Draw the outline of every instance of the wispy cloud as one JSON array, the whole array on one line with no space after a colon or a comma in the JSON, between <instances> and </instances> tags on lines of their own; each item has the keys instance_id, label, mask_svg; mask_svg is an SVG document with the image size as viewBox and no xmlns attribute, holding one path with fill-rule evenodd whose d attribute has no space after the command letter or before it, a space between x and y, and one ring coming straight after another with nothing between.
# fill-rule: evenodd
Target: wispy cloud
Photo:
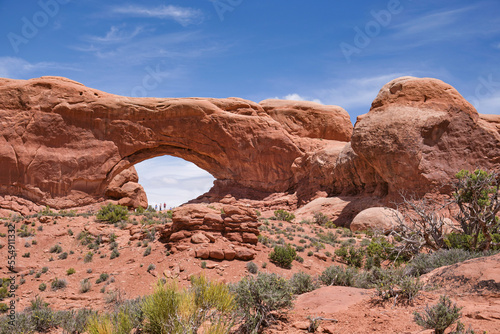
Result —
<instances>
[{"instance_id":1,"label":"wispy cloud","mask_svg":"<svg viewBox=\"0 0 500 334\"><path fill-rule=\"evenodd\" d=\"M43 75L50 75L50 71L59 70L64 70L79 71L79 69L63 64L52 62L43 62L31 63L21 58L13 57L0 57L0 77L16 79L21 79L30 78L34 75L38 75L37 73L41 71Z\"/></svg>"},{"instance_id":2,"label":"wispy cloud","mask_svg":"<svg viewBox=\"0 0 500 334\"><path fill-rule=\"evenodd\" d=\"M390 74L362 77L339 81L331 88L320 91L317 93L326 104L337 105L345 109L351 114L351 109L363 108L367 113L372 103L380 90L385 84L394 79L409 74L395 73Z\"/></svg>"},{"instance_id":3,"label":"wispy cloud","mask_svg":"<svg viewBox=\"0 0 500 334\"><path fill-rule=\"evenodd\" d=\"M126 6L120 6L112 7L112 12L116 14L120 14L132 17L141 17L173 20L184 26L201 22L203 15L201 11L197 9L182 7L171 5L163 5L156 7L148 7L136 5L130 5Z\"/></svg>"},{"instance_id":4,"label":"wispy cloud","mask_svg":"<svg viewBox=\"0 0 500 334\"><path fill-rule=\"evenodd\" d=\"M111 26L110 30L103 36L89 36L84 38L91 42L106 44L113 43L121 43L129 41L141 33L144 29L141 27L137 27L132 31L127 31L122 25L121 27L117 26Z\"/></svg>"},{"instance_id":5,"label":"wispy cloud","mask_svg":"<svg viewBox=\"0 0 500 334\"><path fill-rule=\"evenodd\" d=\"M493 94L492 93L489 97L478 100L474 98L470 98L470 100L479 113L484 114L494 114L499 115L500 113L500 91Z\"/></svg>"}]
</instances>

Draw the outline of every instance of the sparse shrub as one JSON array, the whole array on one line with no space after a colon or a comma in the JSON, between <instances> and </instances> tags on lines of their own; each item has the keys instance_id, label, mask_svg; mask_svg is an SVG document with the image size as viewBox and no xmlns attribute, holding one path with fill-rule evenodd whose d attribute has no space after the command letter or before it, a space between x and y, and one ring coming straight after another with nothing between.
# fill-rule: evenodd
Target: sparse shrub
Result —
<instances>
[{"instance_id":1,"label":"sparse shrub","mask_svg":"<svg viewBox=\"0 0 500 334\"><path fill-rule=\"evenodd\" d=\"M80 283L80 293L85 293L89 291L90 291L91 287L91 283L89 279L85 278L87 279L83 279Z\"/></svg>"},{"instance_id":2,"label":"sparse shrub","mask_svg":"<svg viewBox=\"0 0 500 334\"><path fill-rule=\"evenodd\" d=\"M88 263L92 261L93 259L93 254L92 252L88 252L84 257L84 263Z\"/></svg>"},{"instance_id":3,"label":"sparse shrub","mask_svg":"<svg viewBox=\"0 0 500 334\"><path fill-rule=\"evenodd\" d=\"M74 233L73 232L70 228L68 231L68 235L71 236L73 236Z\"/></svg>"},{"instance_id":4,"label":"sparse shrub","mask_svg":"<svg viewBox=\"0 0 500 334\"><path fill-rule=\"evenodd\" d=\"M364 252L364 250L360 248L355 248L354 246L350 246L348 249L346 245L344 245L339 248L335 250L335 255L339 257L342 261L351 266L358 267L356 268L361 268L363 264Z\"/></svg>"},{"instance_id":5,"label":"sparse shrub","mask_svg":"<svg viewBox=\"0 0 500 334\"><path fill-rule=\"evenodd\" d=\"M98 212L96 217L98 220L107 222L112 224L127 220L128 218L128 211L127 207L116 205L110 203L106 206L103 206Z\"/></svg>"},{"instance_id":6,"label":"sparse shrub","mask_svg":"<svg viewBox=\"0 0 500 334\"><path fill-rule=\"evenodd\" d=\"M112 251L111 256L110 254L110 259L115 259L113 258L119 257L120 254L117 248L114 248Z\"/></svg>"},{"instance_id":7,"label":"sparse shrub","mask_svg":"<svg viewBox=\"0 0 500 334\"><path fill-rule=\"evenodd\" d=\"M300 263L303 263L304 261L304 259L300 256L297 255L295 260Z\"/></svg>"},{"instance_id":8,"label":"sparse shrub","mask_svg":"<svg viewBox=\"0 0 500 334\"><path fill-rule=\"evenodd\" d=\"M144 250L143 256L147 256L151 254L151 246L148 246L145 251Z\"/></svg>"},{"instance_id":9,"label":"sparse shrub","mask_svg":"<svg viewBox=\"0 0 500 334\"><path fill-rule=\"evenodd\" d=\"M251 273L254 274L256 274L258 272L258 268L256 264L253 262L248 262L246 265L247 270Z\"/></svg>"},{"instance_id":10,"label":"sparse shrub","mask_svg":"<svg viewBox=\"0 0 500 334\"><path fill-rule=\"evenodd\" d=\"M323 226L330 222L331 223L327 216L320 212L316 212L313 214L314 222L314 223L319 224L317 225Z\"/></svg>"},{"instance_id":11,"label":"sparse shrub","mask_svg":"<svg viewBox=\"0 0 500 334\"><path fill-rule=\"evenodd\" d=\"M109 274L105 273L101 273L99 278L96 280L96 284L98 284L107 280L108 280L109 276Z\"/></svg>"},{"instance_id":12,"label":"sparse shrub","mask_svg":"<svg viewBox=\"0 0 500 334\"><path fill-rule=\"evenodd\" d=\"M295 215L292 213L287 212L289 211L283 210L278 210L274 211L274 217L272 217L272 219L277 220L292 222L293 219L295 219Z\"/></svg>"},{"instance_id":13,"label":"sparse shrub","mask_svg":"<svg viewBox=\"0 0 500 334\"><path fill-rule=\"evenodd\" d=\"M191 278L191 288L186 290L180 290L173 281L166 284L158 283L153 294L145 298L142 307L145 319L144 324L144 332L158 334L197 333L228 333L234 322L234 312L236 305L234 297L224 283L212 283L202 276Z\"/></svg>"},{"instance_id":14,"label":"sparse shrub","mask_svg":"<svg viewBox=\"0 0 500 334\"><path fill-rule=\"evenodd\" d=\"M261 266L264 270L267 266L267 262L263 262Z\"/></svg>"},{"instance_id":15,"label":"sparse shrub","mask_svg":"<svg viewBox=\"0 0 500 334\"><path fill-rule=\"evenodd\" d=\"M310 256L308 257L313 256L314 252L312 251L308 251L307 256Z\"/></svg>"},{"instance_id":16,"label":"sparse shrub","mask_svg":"<svg viewBox=\"0 0 500 334\"><path fill-rule=\"evenodd\" d=\"M297 295L312 291L318 288L319 288L319 286L318 282L313 279L309 274L302 272L298 272L300 273L295 273L289 281L290 284L292 289L293 293Z\"/></svg>"},{"instance_id":17,"label":"sparse shrub","mask_svg":"<svg viewBox=\"0 0 500 334\"><path fill-rule=\"evenodd\" d=\"M274 251L269 254L269 259L273 262L278 266L284 268L291 268L291 265L293 261L296 257L296 253L295 248L290 245L285 245L287 246L276 246L274 247Z\"/></svg>"},{"instance_id":18,"label":"sparse shrub","mask_svg":"<svg viewBox=\"0 0 500 334\"><path fill-rule=\"evenodd\" d=\"M5 313L9 310L9 306L8 305L4 303L0 303L0 313Z\"/></svg>"},{"instance_id":19,"label":"sparse shrub","mask_svg":"<svg viewBox=\"0 0 500 334\"><path fill-rule=\"evenodd\" d=\"M207 264L206 261L201 261L201 264L200 265L202 269L206 269Z\"/></svg>"},{"instance_id":20,"label":"sparse shrub","mask_svg":"<svg viewBox=\"0 0 500 334\"><path fill-rule=\"evenodd\" d=\"M22 257L27 258L31 257L30 256L30 252L26 252L28 253L24 253L22 256Z\"/></svg>"},{"instance_id":21,"label":"sparse shrub","mask_svg":"<svg viewBox=\"0 0 500 334\"><path fill-rule=\"evenodd\" d=\"M54 291L65 288L67 285L67 283L65 279L63 279L55 278L51 283L51 289Z\"/></svg>"},{"instance_id":22,"label":"sparse shrub","mask_svg":"<svg viewBox=\"0 0 500 334\"><path fill-rule=\"evenodd\" d=\"M461 316L460 307L457 307L457 305L452 303L448 296L441 295L438 304L431 307L427 305L425 309L423 315L418 312L414 312L414 320L418 325L427 329L434 329L436 334L443 334L447 328L454 324L459 320Z\"/></svg>"},{"instance_id":23,"label":"sparse shrub","mask_svg":"<svg viewBox=\"0 0 500 334\"><path fill-rule=\"evenodd\" d=\"M156 266L153 264L149 264L147 270L149 272L156 269Z\"/></svg>"},{"instance_id":24,"label":"sparse shrub","mask_svg":"<svg viewBox=\"0 0 500 334\"><path fill-rule=\"evenodd\" d=\"M323 271L319 278L319 279L324 285L343 286L355 286L355 279L358 272L355 268L349 267L345 268L341 266L330 266Z\"/></svg>"},{"instance_id":25,"label":"sparse shrub","mask_svg":"<svg viewBox=\"0 0 500 334\"><path fill-rule=\"evenodd\" d=\"M259 273L256 277L248 276L239 281L232 289L236 295L236 300L243 313L244 321L242 325L242 330L247 333L256 333L260 331L261 326L267 327L274 322L273 312L284 308L288 308L292 306L292 289L287 280L275 274Z\"/></svg>"},{"instance_id":26,"label":"sparse shrub","mask_svg":"<svg viewBox=\"0 0 500 334\"><path fill-rule=\"evenodd\" d=\"M45 283L41 283L39 286L39 290L41 291L45 291L47 286L46 285Z\"/></svg>"},{"instance_id":27,"label":"sparse shrub","mask_svg":"<svg viewBox=\"0 0 500 334\"><path fill-rule=\"evenodd\" d=\"M67 259L68 255L68 253L66 252L61 253L58 257L58 258L62 260Z\"/></svg>"},{"instance_id":28,"label":"sparse shrub","mask_svg":"<svg viewBox=\"0 0 500 334\"><path fill-rule=\"evenodd\" d=\"M51 253L61 253L62 251L62 247L58 244L53 246L49 249L50 254Z\"/></svg>"},{"instance_id":29,"label":"sparse shrub","mask_svg":"<svg viewBox=\"0 0 500 334\"><path fill-rule=\"evenodd\" d=\"M77 271L73 268L69 268L66 273L68 274L66 275L71 275L75 273Z\"/></svg>"},{"instance_id":30,"label":"sparse shrub","mask_svg":"<svg viewBox=\"0 0 500 334\"><path fill-rule=\"evenodd\" d=\"M43 267L41 271L42 273L46 273L47 272L49 268L47 267Z\"/></svg>"}]
</instances>

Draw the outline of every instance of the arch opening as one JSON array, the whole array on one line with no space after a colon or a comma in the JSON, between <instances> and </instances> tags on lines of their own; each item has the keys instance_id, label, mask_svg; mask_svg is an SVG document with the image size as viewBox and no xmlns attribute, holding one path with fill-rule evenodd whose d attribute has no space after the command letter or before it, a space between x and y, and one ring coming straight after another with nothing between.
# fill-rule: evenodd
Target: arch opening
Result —
<instances>
[{"instance_id":1,"label":"arch opening","mask_svg":"<svg viewBox=\"0 0 500 334\"><path fill-rule=\"evenodd\" d=\"M184 159L168 155L164 155L145 160L134 165L139 177L139 182L145 190L148 200L148 204L154 207L161 204L163 209L165 203L167 209L179 206L202 195L207 192L213 187L215 179L211 174L195 165L195 164Z\"/></svg>"}]
</instances>

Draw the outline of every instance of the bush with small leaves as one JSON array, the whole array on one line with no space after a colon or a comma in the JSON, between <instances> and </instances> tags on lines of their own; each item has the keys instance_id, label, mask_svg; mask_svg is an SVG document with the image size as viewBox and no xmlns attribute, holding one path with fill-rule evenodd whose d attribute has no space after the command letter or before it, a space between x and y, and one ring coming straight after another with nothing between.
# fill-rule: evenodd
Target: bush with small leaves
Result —
<instances>
[{"instance_id":1,"label":"bush with small leaves","mask_svg":"<svg viewBox=\"0 0 500 334\"><path fill-rule=\"evenodd\" d=\"M145 251L144 250L143 256L147 256L151 254L151 246L148 246Z\"/></svg>"},{"instance_id":2,"label":"bush with small leaves","mask_svg":"<svg viewBox=\"0 0 500 334\"><path fill-rule=\"evenodd\" d=\"M62 251L62 247L58 244L53 246L49 249L50 254L51 253L61 253Z\"/></svg>"},{"instance_id":3,"label":"bush with small leaves","mask_svg":"<svg viewBox=\"0 0 500 334\"><path fill-rule=\"evenodd\" d=\"M206 261L201 261L201 264L200 265L202 269L206 269L207 265Z\"/></svg>"},{"instance_id":4,"label":"bush with small leaves","mask_svg":"<svg viewBox=\"0 0 500 334\"><path fill-rule=\"evenodd\" d=\"M247 270L251 273L254 274L256 274L258 271L258 266L253 262L248 262L246 265Z\"/></svg>"},{"instance_id":5,"label":"bush with small leaves","mask_svg":"<svg viewBox=\"0 0 500 334\"><path fill-rule=\"evenodd\" d=\"M89 291L90 291L91 287L91 283L89 279L87 278L85 279L83 279L80 283L80 293L85 293Z\"/></svg>"},{"instance_id":6,"label":"bush with small leaves","mask_svg":"<svg viewBox=\"0 0 500 334\"><path fill-rule=\"evenodd\" d=\"M358 272L356 268L350 267L345 268L341 266L330 266L323 271L319 278L321 282L325 285L340 286L355 286L355 279Z\"/></svg>"},{"instance_id":7,"label":"bush with small leaves","mask_svg":"<svg viewBox=\"0 0 500 334\"><path fill-rule=\"evenodd\" d=\"M98 284L105 281L109 278L109 274L105 273L101 273L99 278L96 281L97 285Z\"/></svg>"},{"instance_id":8,"label":"bush with small leaves","mask_svg":"<svg viewBox=\"0 0 500 334\"><path fill-rule=\"evenodd\" d=\"M441 295L438 304L431 307L427 305L422 315L418 312L414 312L414 320L418 325L427 329L434 329L436 334L443 334L447 328L454 324L459 320L461 316L460 307L457 307L457 305L452 303L448 296Z\"/></svg>"},{"instance_id":9,"label":"bush with small leaves","mask_svg":"<svg viewBox=\"0 0 500 334\"><path fill-rule=\"evenodd\" d=\"M43 267L41 271L43 273L49 272L48 271L49 268L47 267Z\"/></svg>"},{"instance_id":10,"label":"bush with small leaves","mask_svg":"<svg viewBox=\"0 0 500 334\"><path fill-rule=\"evenodd\" d=\"M39 286L39 290L41 291L45 291L47 286L45 283L41 283Z\"/></svg>"},{"instance_id":11,"label":"bush with small leaves","mask_svg":"<svg viewBox=\"0 0 500 334\"><path fill-rule=\"evenodd\" d=\"M117 248L114 248L110 256L110 259L115 259L113 258L119 257L120 254Z\"/></svg>"},{"instance_id":12,"label":"bush with small leaves","mask_svg":"<svg viewBox=\"0 0 500 334\"><path fill-rule=\"evenodd\" d=\"M110 203L106 206L103 206L98 212L96 218L100 221L104 221L112 224L117 223L121 221L127 221L129 213L127 207L116 205Z\"/></svg>"},{"instance_id":13,"label":"bush with small leaves","mask_svg":"<svg viewBox=\"0 0 500 334\"><path fill-rule=\"evenodd\" d=\"M295 248L290 245L285 245L287 246L275 246L273 251L269 255L269 259L278 266L284 268L288 269L291 268L291 267L293 260L297 257Z\"/></svg>"},{"instance_id":14,"label":"bush with small leaves","mask_svg":"<svg viewBox=\"0 0 500 334\"><path fill-rule=\"evenodd\" d=\"M68 274L66 275L71 275L75 273L77 271L73 268L69 268L66 273Z\"/></svg>"},{"instance_id":15,"label":"bush with small leaves","mask_svg":"<svg viewBox=\"0 0 500 334\"><path fill-rule=\"evenodd\" d=\"M61 253L58 257L58 259L65 260L63 259L67 259L68 255L68 253L66 252Z\"/></svg>"},{"instance_id":16,"label":"bush with small leaves","mask_svg":"<svg viewBox=\"0 0 500 334\"><path fill-rule=\"evenodd\" d=\"M92 261L93 259L93 254L92 252L88 252L84 257L84 263L88 263Z\"/></svg>"},{"instance_id":17,"label":"bush with small leaves","mask_svg":"<svg viewBox=\"0 0 500 334\"><path fill-rule=\"evenodd\" d=\"M287 212L289 211L283 210L278 210L274 211L274 217L272 217L272 219L277 220L291 222L294 218L295 220L295 215L292 213Z\"/></svg>"},{"instance_id":18,"label":"bush with small leaves","mask_svg":"<svg viewBox=\"0 0 500 334\"><path fill-rule=\"evenodd\" d=\"M318 288L319 288L319 283L308 274L304 272L300 272L294 274L289 281L290 284L292 289L293 293L297 295L312 291Z\"/></svg>"},{"instance_id":19,"label":"bush with small leaves","mask_svg":"<svg viewBox=\"0 0 500 334\"><path fill-rule=\"evenodd\" d=\"M156 269L156 266L153 264L149 264L147 270L147 272L151 272L151 271Z\"/></svg>"},{"instance_id":20,"label":"bush with small leaves","mask_svg":"<svg viewBox=\"0 0 500 334\"><path fill-rule=\"evenodd\" d=\"M247 333L256 333L260 331L261 326L268 326L276 320L273 316L275 310L292 307L293 294L291 286L287 280L275 274L259 273L256 277L252 276L245 277L231 288L236 295L236 300L243 313L244 321L241 329Z\"/></svg>"},{"instance_id":21,"label":"bush with small leaves","mask_svg":"<svg viewBox=\"0 0 500 334\"><path fill-rule=\"evenodd\" d=\"M61 279L55 278L51 283L51 289L55 291L61 289L66 288L67 284L67 283L65 279Z\"/></svg>"}]
</instances>

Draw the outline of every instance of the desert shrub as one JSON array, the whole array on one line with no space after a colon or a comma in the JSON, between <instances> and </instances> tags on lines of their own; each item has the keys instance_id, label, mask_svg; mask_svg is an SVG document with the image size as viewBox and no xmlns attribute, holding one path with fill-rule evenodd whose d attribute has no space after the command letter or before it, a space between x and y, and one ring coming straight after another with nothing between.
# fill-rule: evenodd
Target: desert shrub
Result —
<instances>
[{"instance_id":1,"label":"desert shrub","mask_svg":"<svg viewBox=\"0 0 500 334\"><path fill-rule=\"evenodd\" d=\"M45 266L45 267L42 268L41 272L44 273L48 272L48 270L49 268Z\"/></svg>"},{"instance_id":2,"label":"desert shrub","mask_svg":"<svg viewBox=\"0 0 500 334\"><path fill-rule=\"evenodd\" d=\"M454 189L453 197L454 201L459 207L459 212L456 218L460 223L461 227L463 233L472 237L470 241L470 250L490 250L493 241L491 234L500 233L500 222L497 215L500 210L500 175L494 172L490 173L479 169L472 172L466 170L462 170L456 174L456 180L453 185ZM480 242L479 236L482 233L485 240ZM492 245L499 246L498 242Z\"/></svg>"},{"instance_id":3,"label":"desert shrub","mask_svg":"<svg viewBox=\"0 0 500 334\"><path fill-rule=\"evenodd\" d=\"M357 273L357 269L350 267L345 268L341 266L330 266L323 271L319 278L319 279L324 285L343 286L355 286L355 280Z\"/></svg>"},{"instance_id":4,"label":"desert shrub","mask_svg":"<svg viewBox=\"0 0 500 334\"><path fill-rule=\"evenodd\" d=\"M291 268L291 265L293 261L296 257L296 252L295 248L290 245L285 245L287 246L275 246L273 251L269 255L269 259L278 266L284 268Z\"/></svg>"},{"instance_id":5,"label":"desert shrub","mask_svg":"<svg viewBox=\"0 0 500 334\"><path fill-rule=\"evenodd\" d=\"M96 314L96 312L88 309L80 309L78 310L64 311L60 313L59 327L63 328L63 333L73 333L75 334L80 333L84 333L89 318Z\"/></svg>"},{"instance_id":6,"label":"desert shrub","mask_svg":"<svg viewBox=\"0 0 500 334\"><path fill-rule=\"evenodd\" d=\"M293 294L297 295L312 291L320 287L319 286L318 282L312 278L309 274L303 272L299 272L294 274L289 281Z\"/></svg>"},{"instance_id":7,"label":"desert shrub","mask_svg":"<svg viewBox=\"0 0 500 334\"><path fill-rule=\"evenodd\" d=\"M39 290L41 291L45 291L47 286L46 285L45 283L41 283L39 286Z\"/></svg>"},{"instance_id":8,"label":"desert shrub","mask_svg":"<svg viewBox=\"0 0 500 334\"><path fill-rule=\"evenodd\" d=\"M33 236L35 235L34 229L31 228L24 224L16 231L18 232L18 236L23 238Z\"/></svg>"},{"instance_id":9,"label":"desert shrub","mask_svg":"<svg viewBox=\"0 0 500 334\"><path fill-rule=\"evenodd\" d=\"M101 273L99 278L96 281L97 285L98 284L107 280L108 280L109 276L109 274L105 273Z\"/></svg>"},{"instance_id":10,"label":"desert shrub","mask_svg":"<svg viewBox=\"0 0 500 334\"><path fill-rule=\"evenodd\" d=\"M46 332L50 329L58 325L56 314L49 308L47 303L45 303L41 297L37 296L35 299L30 302L30 306L25 310L29 315L28 321L30 321L33 329L37 332Z\"/></svg>"},{"instance_id":11,"label":"desert shrub","mask_svg":"<svg viewBox=\"0 0 500 334\"><path fill-rule=\"evenodd\" d=\"M335 255L340 258L339 259L345 263L350 266L355 266L353 267L361 268L363 264L364 254L364 250L361 248L356 248L353 246L346 247L348 246L344 245L339 248L335 250Z\"/></svg>"},{"instance_id":12,"label":"desert shrub","mask_svg":"<svg viewBox=\"0 0 500 334\"><path fill-rule=\"evenodd\" d=\"M115 259L113 258L119 257L120 254L117 248L114 248L111 253L110 258L111 259Z\"/></svg>"},{"instance_id":13,"label":"desert shrub","mask_svg":"<svg viewBox=\"0 0 500 334\"><path fill-rule=\"evenodd\" d=\"M294 218L295 220L295 215L292 213L287 212L289 211L283 210L278 210L274 211L274 217L271 218L271 219L284 221L291 222Z\"/></svg>"},{"instance_id":14,"label":"desert shrub","mask_svg":"<svg viewBox=\"0 0 500 334\"><path fill-rule=\"evenodd\" d=\"M65 279L63 279L55 278L51 283L51 289L55 291L61 289L65 288L67 285L67 283Z\"/></svg>"},{"instance_id":15,"label":"desert shrub","mask_svg":"<svg viewBox=\"0 0 500 334\"><path fill-rule=\"evenodd\" d=\"M151 246L148 246L145 251L144 250L143 256L147 256L151 254Z\"/></svg>"},{"instance_id":16,"label":"desert shrub","mask_svg":"<svg viewBox=\"0 0 500 334\"><path fill-rule=\"evenodd\" d=\"M156 266L155 265L151 263L151 264L148 265L147 271L149 272L156 269Z\"/></svg>"},{"instance_id":17,"label":"desert shrub","mask_svg":"<svg viewBox=\"0 0 500 334\"><path fill-rule=\"evenodd\" d=\"M427 329L434 329L436 334L443 334L446 329L458 321L461 316L460 307L457 307L457 305L452 303L448 296L441 295L438 303L432 307L426 306L422 315L418 312L414 312L414 320L418 325Z\"/></svg>"},{"instance_id":18,"label":"desert shrub","mask_svg":"<svg viewBox=\"0 0 500 334\"><path fill-rule=\"evenodd\" d=\"M254 274L256 274L258 271L258 266L253 262L248 262L246 265L247 270L251 273Z\"/></svg>"},{"instance_id":19,"label":"desert shrub","mask_svg":"<svg viewBox=\"0 0 500 334\"><path fill-rule=\"evenodd\" d=\"M108 222L112 224L117 223L121 221L127 221L129 213L127 207L116 205L110 203L107 205L102 207L98 212L96 217L98 220Z\"/></svg>"},{"instance_id":20,"label":"desert shrub","mask_svg":"<svg viewBox=\"0 0 500 334\"><path fill-rule=\"evenodd\" d=\"M9 306L8 305L4 303L0 303L0 313L5 313L9 310Z\"/></svg>"},{"instance_id":21,"label":"desert shrub","mask_svg":"<svg viewBox=\"0 0 500 334\"><path fill-rule=\"evenodd\" d=\"M232 287L232 289L236 295L236 300L242 313L243 319L242 330L247 333L257 333L262 326L266 327L274 322L273 311L291 307L293 294L291 286L287 280L275 274L259 273L256 277L250 276L245 277Z\"/></svg>"},{"instance_id":22,"label":"desert shrub","mask_svg":"<svg viewBox=\"0 0 500 334\"><path fill-rule=\"evenodd\" d=\"M63 259L67 259L68 255L68 253L66 252L62 252L64 253L59 254L58 259L65 260Z\"/></svg>"},{"instance_id":23,"label":"desert shrub","mask_svg":"<svg viewBox=\"0 0 500 334\"><path fill-rule=\"evenodd\" d=\"M75 273L77 271L73 268L70 268L66 271L67 275L71 275Z\"/></svg>"},{"instance_id":24,"label":"desert shrub","mask_svg":"<svg viewBox=\"0 0 500 334\"><path fill-rule=\"evenodd\" d=\"M89 291L90 291L91 287L91 283L89 279L85 278L87 279L83 279L80 283L80 290L79 288L80 293L85 293Z\"/></svg>"},{"instance_id":25,"label":"desert shrub","mask_svg":"<svg viewBox=\"0 0 500 334\"><path fill-rule=\"evenodd\" d=\"M205 261L201 261L200 265L202 269L206 269L207 265L207 262Z\"/></svg>"},{"instance_id":26,"label":"desert shrub","mask_svg":"<svg viewBox=\"0 0 500 334\"><path fill-rule=\"evenodd\" d=\"M191 289L181 290L172 281L165 284L158 282L153 294L145 298L141 308L144 314L144 332L157 334L178 333L196 333L200 331L207 333L228 333L234 322L234 312L236 305L234 297L225 284L210 282L204 276L191 278Z\"/></svg>"},{"instance_id":27,"label":"desert shrub","mask_svg":"<svg viewBox=\"0 0 500 334\"><path fill-rule=\"evenodd\" d=\"M321 241L331 245L335 245L337 242L337 240L338 236L334 233L332 231L328 231L326 234L320 233L318 235L319 240L321 240Z\"/></svg>"},{"instance_id":28,"label":"desert shrub","mask_svg":"<svg viewBox=\"0 0 500 334\"><path fill-rule=\"evenodd\" d=\"M320 212L315 212L313 215L314 223L319 225L322 226L323 226L330 222L330 221L326 215Z\"/></svg>"},{"instance_id":29,"label":"desert shrub","mask_svg":"<svg viewBox=\"0 0 500 334\"><path fill-rule=\"evenodd\" d=\"M62 251L62 247L58 244L53 246L49 249L50 254L51 253L61 253Z\"/></svg>"},{"instance_id":30,"label":"desert shrub","mask_svg":"<svg viewBox=\"0 0 500 334\"><path fill-rule=\"evenodd\" d=\"M84 263L88 263L92 261L93 259L93 254L92 252L88 252L84 257Z\"/></svg>"},{"instance_id":31,"label":"desert shrub","mask_svg":"<svg viewBox=\"0 0 500 334\"><path fill-rule=\"evenodd\" d=\"M426 253L422 253L418 255L411 261L410 261L406 267L406 273L415 276L419 276L427 273L437 268L465 261L470 259L494 254L496 252L471 252L461 249L443 249L436 252L428 254Z\"/></svg>"},{"instance_id":32,"label":"desert shrub","mask_svg":"<svg viewBox=\"0 0 500 334\"><path fill-rule=\"evenodd\" d=\"M387 300L393 298L400 302L412 302L422 288L422 284L420 283L419 279L406 275L402 269L387 269L378 271L379 276L376 280L377 295L383 300Z\"/></svg>"}]
</instances>

